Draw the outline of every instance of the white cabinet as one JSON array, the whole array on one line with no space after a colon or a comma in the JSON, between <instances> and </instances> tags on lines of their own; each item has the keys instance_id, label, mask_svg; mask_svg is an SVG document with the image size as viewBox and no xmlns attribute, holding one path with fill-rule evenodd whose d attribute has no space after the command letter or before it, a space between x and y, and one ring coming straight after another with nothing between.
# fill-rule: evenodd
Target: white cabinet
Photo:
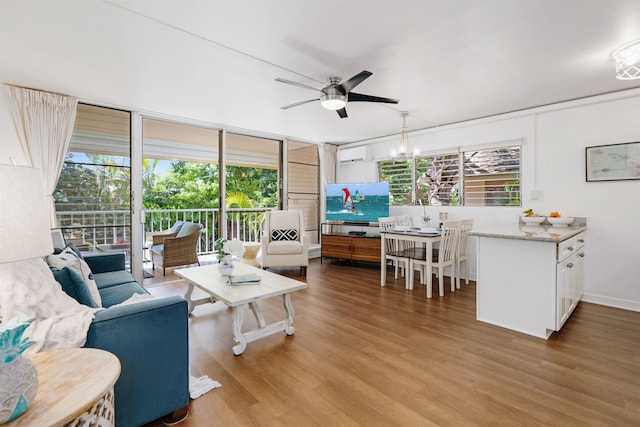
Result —
<instances>
[{"instance_id":1,"label":"white cabinet","mask_svg":"<svg viewBox=\"0 0 640 427\"><path fill-rule=\"evenodd\" d=\"M584 233L580 233L579 235L558 244L558 261L556 269L556 318L555 331L560 330L575 308L582 297L583 293L583 285L585 246L585 240Z\"/></svg>"},{"instance_id":2,"label":"white cabinet","mask_svg":"<svg viewBox=\"0 0 640 427\"><path fill-rule=\"evenodd\" d=\"M480 231L472 232L477 238L477 283L476 316L478 320L546 339L555 331L560 330L582 297L583 289L583 265L585 253L585 235L583 227L577 235L573 229L557 230L530 237L526 233L516 234L484 232Z\"/></svg>"}]
</instances>

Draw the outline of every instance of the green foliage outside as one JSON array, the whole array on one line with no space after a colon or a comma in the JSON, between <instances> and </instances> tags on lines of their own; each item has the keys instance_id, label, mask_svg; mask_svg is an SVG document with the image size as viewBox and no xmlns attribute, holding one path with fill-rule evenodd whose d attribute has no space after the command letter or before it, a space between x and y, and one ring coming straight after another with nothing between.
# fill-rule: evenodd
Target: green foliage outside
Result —
<instances>
[{"instance_id":1,"label":"green foliage outside","mask_svg":"<svg viewBox=\"0 0 640 427\"><path fill-rule=\"evenodd\" d=\"M130 210L130 169L127 157L68 152L54 196L58 211L85 211ZM143 205L146 210L218 208L219 184L219 169L217 164L210 164L178 161L172 162L168 170L160 174L155 171L160 161L154 159L143 159ZM274 169L264 169L234 166L227 166L227 207L278 207L278 172Z\"/></svg>"}]
</instances>

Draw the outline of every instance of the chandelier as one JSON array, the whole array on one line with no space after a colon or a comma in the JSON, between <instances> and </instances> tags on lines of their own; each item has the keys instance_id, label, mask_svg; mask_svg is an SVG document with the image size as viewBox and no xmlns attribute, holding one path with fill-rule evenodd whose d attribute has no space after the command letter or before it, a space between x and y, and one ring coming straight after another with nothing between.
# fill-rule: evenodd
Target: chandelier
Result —
<instances>
[{"instance_id":1,"label":"chandelier","mask_svg":"<svg viewBox=\"0 0 640 427\"><path fill-rule=\"evenodd\" d=\"M412 153L410 147L408 135L408 130L406 126L406 117L410 114L407 112L401 112L401 116L403 119L403 126L401 130L400 137L400 142L397 150L391 150L391 156L394 161L406 161L410 160L415 157L419 154L419 150L415 149Z\"/></svg>"},{"instance_id":2,"label":"chandelier","mask_svg":"<svg viewBox=\"0 0 640 427\"><path fill-rule=\"evenodd\" d=\"M616 64L616 78L622 80L640 79L640 38L624 45L612 53L612 56Z\"/></svg>"}]
</instances>

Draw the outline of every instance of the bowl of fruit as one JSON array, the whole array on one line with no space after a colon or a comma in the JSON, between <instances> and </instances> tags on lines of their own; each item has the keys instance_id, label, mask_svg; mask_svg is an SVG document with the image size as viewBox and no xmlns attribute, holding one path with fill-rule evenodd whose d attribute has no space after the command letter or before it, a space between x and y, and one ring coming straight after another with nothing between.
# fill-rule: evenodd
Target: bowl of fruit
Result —
<instances>
[{"instance_id":1,"label":"bowl of fruit","mask_svg":"<svg viewBox=\"0 0 640 427\"><path fill-rule=\"evenodd\" d=\"M550 213L547 219L552 226L561 227L566 227L571 224L574 220L574 218L570 217L565 217L563 216L559 213L554 211Z\"/></svg>"},{"instance_id":2,"label":"bowl of fruit","mask_svg":"<svg viewBox=\"0 0 640 427\"><path fill-rule=\"evenodd\" d=\"M527 224L540 224L545 220L545 216L541 216L537 213L536 213L531 209L529 209L524 211L521 217L522 221Z\"/></svg>"}]
</instances>

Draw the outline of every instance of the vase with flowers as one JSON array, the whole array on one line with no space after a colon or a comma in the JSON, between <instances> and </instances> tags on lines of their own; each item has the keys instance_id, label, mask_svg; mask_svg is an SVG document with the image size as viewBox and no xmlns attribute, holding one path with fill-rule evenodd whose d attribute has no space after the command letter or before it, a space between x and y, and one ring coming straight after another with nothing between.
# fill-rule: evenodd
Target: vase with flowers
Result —
<instances>
[{"instance_id":1,"label":"vase with flowers","mask_svg":"<svg viewBox=\"0 0 640 427\"><path fill-rule=\"evenodd\" d=\"M28 359L22 357L22 353L36 342L22 337L24 332L34 320L33 318L21 322L14 318L0 325L0 424L13 420L24 413L36 395L38 384L38 379L35 365Z\"/></svg>"},{"instance_id":2,"label":"vase with flowers","mask_svg":"<svg viewBox=\"0 0 640 427\"><path fill-rule=\"evenodd\" d=\"M218 269L221 275L226 276L231 275L234 269L233 258L235 256L241 258L245 250L243 242L235 238L230 240L222 238L215 240L214 247L217 252L216 257L218 261Z\"/></svg>"}]
</instances>

